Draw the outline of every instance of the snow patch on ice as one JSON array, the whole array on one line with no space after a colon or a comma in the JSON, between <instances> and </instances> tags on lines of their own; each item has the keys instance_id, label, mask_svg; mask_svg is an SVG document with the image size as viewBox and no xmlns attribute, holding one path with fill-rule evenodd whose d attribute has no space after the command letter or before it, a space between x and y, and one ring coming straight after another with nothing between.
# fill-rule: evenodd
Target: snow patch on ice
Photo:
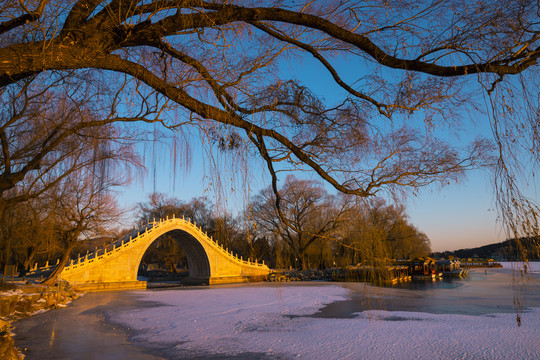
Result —
<instances>
[{"instance_id":1,"label":"snow patch on ice","mask_svg":"<svg viewBox=\"0 0 540 360\"><path fill-rule=\"evenodd\" d=\"M163 306L124 311L114 314L113 319L138 332L137 340L154 343L173 343L180 352L192 351L231 356L247 352L262 353L272 357L312 359L357 359L361 358L394 359L410 358L421 359L521 359L540 358L540 308L522 315L522 327L517 327L514 314L494 314L479 316L421 313L413 312L365 311L354 318L342 319L327 319L293 315L311 315L325 304L347 298L349 291L339 286L298 286L178 290L137 293L145 300L161 302Z\"/></svg>"},{"instance_id":2,"label":"snow patch on ice","mask_svg":"<svg viewBox=\"0 0 540 360\"><path fill-rule=\"evenodd\" d=\"M33 312L28 314L29 317L34 316L49 311L49 309L39 309Z\"/></svg>"},{"instance_id":3,"label":"snow patch on ice","mask_svg":"<svg viewBox=\"0 0 540 360\"><path fill-rule=\"evenodd\" d=\"M523 269L525 265L526 266L529 273L536 273L536 274L540 273L540 261L532 261L530 262L525 263L515 262L500 262L504 269L518 270Z\"/></svg>"}]
</instances>

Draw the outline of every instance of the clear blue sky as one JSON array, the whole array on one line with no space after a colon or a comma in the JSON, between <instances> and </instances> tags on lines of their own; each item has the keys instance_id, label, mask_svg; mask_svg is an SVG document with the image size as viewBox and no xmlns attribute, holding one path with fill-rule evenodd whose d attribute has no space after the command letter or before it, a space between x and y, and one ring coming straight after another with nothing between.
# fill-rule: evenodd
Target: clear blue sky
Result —
<instances>
[{"instance_id":1,"label":"clear blue sky","mask_svg":"<svg viewBox=\"0 0 540 360\"><path fill-rule=\"evenodd\" d=\"M406 204L411 222L428 235L431 241L433 251L451 250L474 247L502 241L506 238L501 226L497 221L497 213L494 200L492 180L485 171L472 171L458 183L441 188L434 186L421 189L417 195L408 197ZM145 200L149 193L156 191L187 201L194 197L206 196L215 203L217 202L213 190L212 178L208 168L209 160L202 155L198 137L191 144L191 164L177 169L176 176L172 172L167 148L158 149L164 154L158 156L159 160L155 169L149 165L146 177L141 181L137 181L120 196L120 203L124 206L132 206ZM282 68L283 73L300 79L316 93L331 102L342 94L342 90L333 85L333 79L325 72L310 57L299 62L295 61L285 64ZM246 198L243 184L224 185L224 195L227 206L231 209L244 207ZM251 172L249 185L253 194L269 185L270 179L264 168L255 165ZM491 132L485 119L477 119L478 125L469 127L468 132L471 137L483 134L489 136ZM337 66L346 77L351 76L356 66L345 59L337 60ZM530 196L537 199L536 189L540 186L532 184ZM147 157L147 164L151 163L151 156Z\"/></svg>"}]
</instances>

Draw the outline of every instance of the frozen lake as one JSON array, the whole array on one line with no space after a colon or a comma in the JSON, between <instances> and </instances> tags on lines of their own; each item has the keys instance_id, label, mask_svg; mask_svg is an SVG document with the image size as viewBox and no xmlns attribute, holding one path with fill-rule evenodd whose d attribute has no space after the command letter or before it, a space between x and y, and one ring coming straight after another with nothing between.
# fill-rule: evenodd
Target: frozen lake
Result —
<instances>
[{"instance_id":1,"label":"frozen lake","mask_svg":"<svg viewBox=\"0 0 540 360\"><path fill-rule=\"evenodd\" d=\"M470 279L416 283L403 286L382 288L356 283L302 283L229 285L184 289L87 294L68 308L49 312L15 323L16 345L26 349L27 359L237 359L433 359L525 359L540 358L540 268L529 280L523 298L525 307L521 316L521 327L517 326L513 304L516 292L513 272L509 268L472 270Z\"/></svg>"}]
</instances>

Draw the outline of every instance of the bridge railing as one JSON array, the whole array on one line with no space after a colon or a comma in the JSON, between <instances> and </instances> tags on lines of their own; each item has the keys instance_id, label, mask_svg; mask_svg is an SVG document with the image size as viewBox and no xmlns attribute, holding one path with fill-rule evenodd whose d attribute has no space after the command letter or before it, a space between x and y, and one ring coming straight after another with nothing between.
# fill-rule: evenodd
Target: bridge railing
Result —
<instances>
[{"instance_id":1,"label":"bridge railing","mask_svg":"<svg viewBox=\"0 0 540 360\"><path fill-rule=\"evenodd\" d=\"M39 268L37 262L26 274L26 276L36 275L37 274L51 271L55 269L58 264L60 259L58 259L55 264L50 265L48 260L45 265L45 266L40 267Z\"/></svg>"},{"instance_id":2,"label":"bridge railing","mask_svg":"<svg viewBox=\"0 0 540 360\"><path fill-rule=\"evenodd\" d=\"M113 243L102 248L97 248L94 252L86 254L82 257L78 255L77 259L71 259L69 263L65 266L64 271L68 272L106 259L137 243L162 227L177 222L181 222L183 226L188 227L195 231L201 237L212 247L226 256L231 260L244 265L264 268L268 267L264 263L254 262L244 259L216 242L215 240L188 218L177 218L173 216L172 218L167 217L158 221L153 221L141 226ZM36 264L32 272L46 271L55 268L57 265L38 268Z\"/></svg>"},{"instance_id":3,"label":"bridge railing","mask_svg":"<svg viewBox=\"0 0 540 360\"><path fill-rule=\"evenodd\" d=\"M125 235L121 240L117 240L110 245L95 250L95 252L87 254L83 257L78 256L77 260L72 259L68 265L63 270L68 272L83 266L88 265L106 258L110 257L126 248L131 246L149 234L154 229L155 225L154 223L149 223L138 228Z\"/></svg>"}]
</instances>

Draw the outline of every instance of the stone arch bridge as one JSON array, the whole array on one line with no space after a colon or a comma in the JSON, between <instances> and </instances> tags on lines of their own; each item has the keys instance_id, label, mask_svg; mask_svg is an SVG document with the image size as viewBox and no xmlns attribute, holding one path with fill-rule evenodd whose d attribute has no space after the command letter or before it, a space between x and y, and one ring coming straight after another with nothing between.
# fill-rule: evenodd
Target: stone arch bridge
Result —
<instances>
[{"instance_id":1,"label":"stone arch bridge","mask_svg":"<svg viewBox=\"0 0 540 360\"><path fill-rule=\"evenodd\" d=\"M146 287L146 281L137 281L137 275L140 263L144 254L150 245L162 235L167 234L172 236L180 243L186 255L190 274L186 280L190 283L203 284L211 284L256 281L264 280L271 270L267 266L260 263L243 260L218 244L195 224L186 219L173 217L150 223L140 228L137 232L107 247L99 249L95 252L84 257L73 260L64 268L59 277L78 288L92 290L102 290L124 288L141 288Z\"/></svg>"}]
</instances>

